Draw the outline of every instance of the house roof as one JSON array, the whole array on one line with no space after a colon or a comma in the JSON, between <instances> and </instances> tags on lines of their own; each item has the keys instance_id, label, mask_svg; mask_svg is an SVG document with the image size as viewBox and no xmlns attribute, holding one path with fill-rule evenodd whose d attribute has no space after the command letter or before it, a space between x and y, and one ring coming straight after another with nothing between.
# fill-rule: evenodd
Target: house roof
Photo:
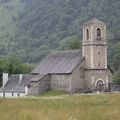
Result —
<instances>
[{"instance_id":1,"label":"house roof","mask_svg":"<svg viewBox=\"0 0 120 120\"><path fill-rule=\"evenodd\" d=\"M0 89L1 92L5 91L6 92L11 92L24 93L25 91L25 86L30 84L30 81L33 76L34 75L28 74L24 74L22 79L20 82L19 75L20 74L14 74L10 76L8 81L5 86Z\"/></svg>"},{"instance_id":2,"label":"house roof","mask_svg":"<svg viewBox=\"0 0 120 120\"><path fill-rule=\"evenodd\" d=\"M80 65L81 60L83 59L82 54L82 50L70 50L68 51L62 51L54 52L48 55L45 59L41 61L39 65L32 71L32 73L47 74L51 73L55 74L53 73L71 73L75 68L79 63Z\"/></svg>"},{"instance_id":3,"label":"house roof","mask_svg":"<svg viewBox=\"0 0 120 120\"><path fill-rule=\"evenodd\" d=\"M102 24L107 25L105 23L95 18L92 19L84 23L84 25L93 24Z\"/></svg>"},{"instance_id":4,"label":"house roof","mask_svg":"<svg viewBox=\"0 0 120 120\"><path fill-rule=\"evenodd\" d=\"M7 91L5 92L11 91L16 87L19 82L19 75L11 75L8 81L5 86L0 89L0 91Z\"/></svg>"}]
</instances>

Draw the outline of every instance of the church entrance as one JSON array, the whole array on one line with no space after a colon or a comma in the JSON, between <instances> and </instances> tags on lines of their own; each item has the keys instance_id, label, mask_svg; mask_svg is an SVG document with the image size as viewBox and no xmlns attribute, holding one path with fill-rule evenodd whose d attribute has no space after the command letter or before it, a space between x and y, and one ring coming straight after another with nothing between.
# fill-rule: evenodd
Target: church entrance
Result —
<instances>
[{"instance_id":1,"label":"church entrance","mask_svg":"<svg viewBox=\"0 0 120 120\"><path fill-rule=\"evenodd\" d=\"M100 92L104 92L105 90L105 85L103 81L102 80L98 80L96 83L96 90Z\"/></svg>"}]
</instances>

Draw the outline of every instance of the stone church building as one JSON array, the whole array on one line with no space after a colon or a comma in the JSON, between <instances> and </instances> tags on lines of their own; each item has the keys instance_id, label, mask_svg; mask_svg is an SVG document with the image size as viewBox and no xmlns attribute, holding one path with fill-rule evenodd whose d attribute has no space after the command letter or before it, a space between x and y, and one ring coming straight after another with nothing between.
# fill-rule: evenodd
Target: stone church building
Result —
<instances>
[{"instance_id":1,"label":"stone church building","mask_svg":"<svg viewBox=\"0 0 120 120\"><path fill-rule=\"evenodd\" d=\"M64 90L64 91L72 93L82 91L80 92L91 91L106 91L108 88L108 83L112 82L111 78L112 74L112 70L110 68L107 63L107 51L106 30L106 24L103 22L95 18L83 24L83 44L82 49L65 51L60 51L54 52L50 54L44 59L43 59L37 67L32 71L30 75L26 75L30 77L25 79L24 75L20 78L18 74L17 76L19 77L16 77L18 81L15 86L12 86L12 88L8 87L8 82L10 86L10 83L12 78L8 78L7 80L1 89L0 92L6 91L11 94L11 91L20 95L20 94L25 95L38 95L43 92L47 90ZM22 87L18 86L24 77L24 81L27 79L28 82L23 82ZM22 90L20 90L16 89L18 88Z\"/></svg>"}]
</instances>

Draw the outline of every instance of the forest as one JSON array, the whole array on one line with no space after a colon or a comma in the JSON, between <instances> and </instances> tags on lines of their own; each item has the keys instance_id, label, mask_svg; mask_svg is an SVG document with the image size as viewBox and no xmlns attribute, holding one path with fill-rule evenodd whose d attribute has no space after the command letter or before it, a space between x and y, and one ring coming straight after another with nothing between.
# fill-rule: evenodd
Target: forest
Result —
<instances>
[{"instance_id":1,"label":"forest","mask_svg":"<svg viewBox=\"0 0 120 120\"><path fill-rule=\"evenodd\" d=\"M32 63L37 64L41 60L48 54L53 51L57 50L61 50L74 49L81 48L82 42L82 27L83 23L95 17L103 21L107 24L107 32L108 54L108 62L111 67L116 72L117 76L120 72L120 33L119 35L120 29L120 0L114 1L116 0L59 0L0 0L0 55L0 59L4 59L11 55L15 55L19 59L26 63Z\"/></svg>"}]
</instances>

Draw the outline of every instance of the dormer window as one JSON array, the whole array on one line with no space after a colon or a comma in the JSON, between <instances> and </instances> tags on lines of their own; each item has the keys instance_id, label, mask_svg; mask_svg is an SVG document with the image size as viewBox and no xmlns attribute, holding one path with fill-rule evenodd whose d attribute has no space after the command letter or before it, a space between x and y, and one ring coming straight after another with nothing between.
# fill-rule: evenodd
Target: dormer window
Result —
<instances>
[{"instance_id":1,"label":"dormer window","mask_svg":"<svg viewBox=\"0 0 120 120\"><path fill-rule=\"evenodd\" d=\"M89 40L89 29L86 29L86 32L87 40Z\"/></svg>"},{"instance_id":2,"label":"dormer window","mask_svg":"<svg viewBox=\"0 0 120 120\"><path fill-rule=\"evenodd\" d=\"M97 28L97 39L100 40L101 40L101 29L99 28Z\"/></svg>"}]
</instances>

